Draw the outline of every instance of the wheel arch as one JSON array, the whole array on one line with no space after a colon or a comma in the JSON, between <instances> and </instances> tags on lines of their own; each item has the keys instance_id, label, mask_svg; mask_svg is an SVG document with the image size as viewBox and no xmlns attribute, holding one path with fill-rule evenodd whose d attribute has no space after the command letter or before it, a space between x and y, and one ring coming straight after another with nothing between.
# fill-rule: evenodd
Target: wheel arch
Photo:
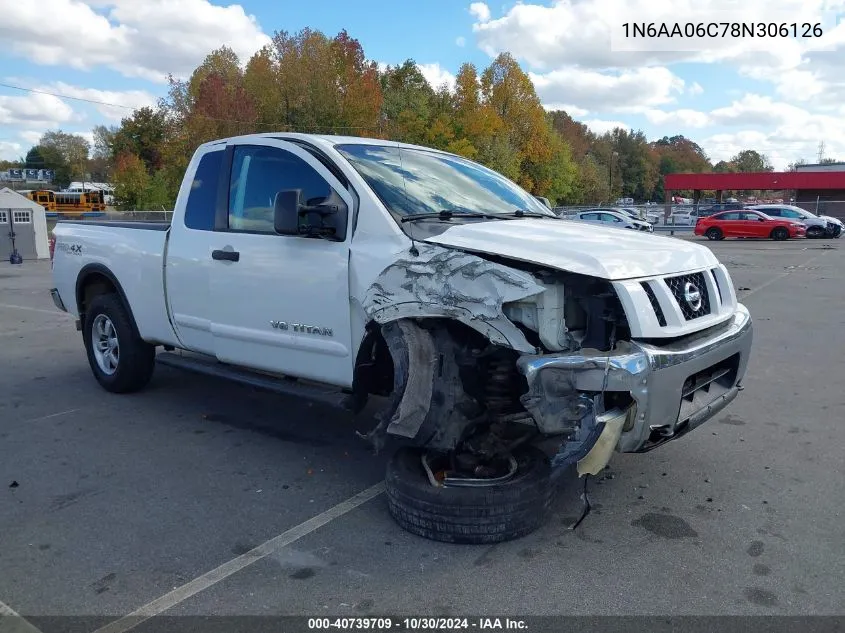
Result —
<instances>
[{"instance_id":1,"label":"wheel arch","mask_svg":"<svg viewBox=\"0 0 845 633\"><path fill-rule=\"evenodd\" d=\"M94 297L103 294L116 293L127 311L134 336L140 336L133 312L124 290L114 273L104 264L96 263L91 263L84 266L78 274L75 286L75 299L80 320L84 325L85 311L87 306Z\"/></svg>"}]
</instances>

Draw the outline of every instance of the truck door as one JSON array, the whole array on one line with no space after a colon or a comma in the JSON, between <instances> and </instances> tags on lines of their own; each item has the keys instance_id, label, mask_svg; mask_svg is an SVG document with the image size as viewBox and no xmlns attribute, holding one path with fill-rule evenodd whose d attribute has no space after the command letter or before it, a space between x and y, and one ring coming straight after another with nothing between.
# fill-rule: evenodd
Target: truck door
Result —
<instances>
[{"instance_id":1,"label":"truck door","mask_svg":"<svg viewBox=\"0 0 845 633\"><path fill-rule=\"evenodd\" d=\"M345 185L309 152L292 143L268 139L254 139L246 143L235 141L227 148L227 161L230 165L228 207L226 217L218 217L211 271L212 306L211 310L215 352L220 361L261 370L313 379L351 387L353 368L348 276L350 230L342 242L313 237L278 235L274 229L274 202L277 192L299 188L302 200L317 204L334 192L346 203L352 217L353 199Z\"/></svg>"},{"instance_id":2,"label":"truck door","mask_svg":"<svg viewBox=\"0 0 845 633\"><path fill-rule=\"evenodd\" d=\"M214 355L214 340L211 330L211 314L210 275L212 271L211 241L214 234L216 211L225 148L222 144L195 158L196 164L189 165L186 175L190 179L184 184L179 200L185 200L185 208L175 210L166 257L165 291L175 332L180 342L186 349L210 355Z\"/></svg>"}]
</instances>

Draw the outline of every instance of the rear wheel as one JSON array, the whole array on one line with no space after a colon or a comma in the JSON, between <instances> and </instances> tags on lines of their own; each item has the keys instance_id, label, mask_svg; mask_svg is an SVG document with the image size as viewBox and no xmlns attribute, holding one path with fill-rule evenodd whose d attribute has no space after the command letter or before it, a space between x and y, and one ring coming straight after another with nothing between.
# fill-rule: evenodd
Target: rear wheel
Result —
<instances>
[{"instance_id":1,"label":"rear wheel","mask_svg":"<svg viewBox=\"0 0 845 633\"><path fill-rule=\"evenodd\" d=\"M128 312L117 294L101 294L93 298L85 311L85 322L83 326L83 339L91 369L100 385L108 391L116 393L126 393L138 390L144 387L152 377L155 361L155 347L147 343L135 333Z\"/></svg>"},{"instance_id":2,"label":"rear wheel","mask_svg":"<svg viewBox=\"0 0 845 633\"><path fill-rule=\"evenodd\" d=\"M787 229L782 227L778 227L773 229L771 233L771 237L773 240L780 241L786 240L790 237Z\"/></svg>"},{"instance_id":3,"label":"rear wheel","mask_svg":"<svg viewBox=\"0 0 845 633\"><path fill-rule=\"evenodd\" d=\"M708 239L714 241L724 239L723 232L718 228L714 227L707 230L705 234Z\"/></svg>"},{"instance_id":4,"label":"rear wheel","mask_svg":"<svg viewBox=\"0 0 845 633\"><path fill-rule=\"evenodd\" d=\"M395 521L408 532L436 541L470 544L490 544L519 538L533 532L544 522L550 506L554 488L551 479L551 468L547 455L537 448L528 446L514 450L511 457L504 458L500 472L489 472L470 479L453 478L447 472L449 461L447 456L428 456L423 448L402 448L393 455L387 467L386 488L389 510Z\"/></svg>"}]
</instances>

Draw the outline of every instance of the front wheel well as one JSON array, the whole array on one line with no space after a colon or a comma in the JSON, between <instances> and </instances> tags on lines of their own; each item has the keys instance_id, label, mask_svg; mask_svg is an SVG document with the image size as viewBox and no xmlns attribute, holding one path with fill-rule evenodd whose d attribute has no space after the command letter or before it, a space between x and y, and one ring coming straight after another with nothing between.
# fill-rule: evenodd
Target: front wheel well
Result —
<instances>
[{"instance_id":1,"label":"front wheel well","mask_svg":"<svg viewBox=\"0 0 845 633\"><path fill-rule=\"evenodd\" d=\"M385 325L370 320L365 329L365 334L359 347L354 367L353 392L363 405L369 395L389 396L394 389L394 363L382 331ZM445 318L422 318L413 321L423 329L443 328L456 340L464 341L477 350L481 350L490 345L489 341L477 331L463 323Z\"/></svg>"}]
</instances>

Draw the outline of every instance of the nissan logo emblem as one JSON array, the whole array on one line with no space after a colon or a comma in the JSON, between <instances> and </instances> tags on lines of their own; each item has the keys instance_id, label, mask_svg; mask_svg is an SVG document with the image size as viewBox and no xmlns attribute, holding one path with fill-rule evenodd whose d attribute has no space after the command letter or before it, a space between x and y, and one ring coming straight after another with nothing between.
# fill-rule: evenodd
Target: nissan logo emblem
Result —
<instances>
[{"instance_id":1,"label":"nissan logo emblem","mask_svg":"<svg viewBox=\"0 0 845 633\"><path fill-rule=\"evenodd\" d=\"M684 287L684 298L689 307L694 311L698 311L702 305L702 298L701 293L697 287L691 282L687 282Z\"/></svg>"}]
</instances>

